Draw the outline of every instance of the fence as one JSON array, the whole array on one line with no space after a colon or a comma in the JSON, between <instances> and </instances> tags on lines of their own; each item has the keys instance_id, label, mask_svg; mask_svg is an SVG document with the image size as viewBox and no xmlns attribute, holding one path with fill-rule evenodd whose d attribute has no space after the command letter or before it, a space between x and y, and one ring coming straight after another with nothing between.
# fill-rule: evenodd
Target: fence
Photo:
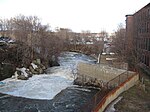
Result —
<instances>
[{"instance_id":1,"label":"fence","mask_svg":"<svg viewBox=\"0 0 150 112\"><path fill-rule=\"evenodd\" d=\"M118 86L122 83L126 81L129 77L130 76L132 75L127 71L126 71L122 73L116 77L112 79L108 82L107 81L106 87L107 89L114 88Z\"/></svg>"},{"instance_id":2,"label":"fence","mask_svg":"<svg viewBox=\"0 0 150 112\"><path fill-rule=\"evenodd\" d=\"M101 103L101 104L99 103L105 100L106 98L105 96L109 93L114 89L120 85L121 84L122 84L134 75L136 73L126 71L126 72L123 73L113 79L108 82L107 83L104 88L101 88L103 89L99 91L87 104L82 107L81 108L81 112L92 112L93 109L97 107L97 105L100 104L100 108L103 103Z\"/></svg>"},{"instance_id":3,"label":"fence","mask_svg":"<svg viewBox=\"0 0 150 112\"><path fill-rule=\"evenodd\" d=\"M99 103L100 104L97 104L96 108L91 111L96 112L103 112L108 105L114 100L123 92L127 90L131 87L135 85L139 79L139 75L137 73L133 73L131 77L129 77L126 81L122 83L117 87L113 89L107 94L105 95Z\"/></svg>"}]
</instances>

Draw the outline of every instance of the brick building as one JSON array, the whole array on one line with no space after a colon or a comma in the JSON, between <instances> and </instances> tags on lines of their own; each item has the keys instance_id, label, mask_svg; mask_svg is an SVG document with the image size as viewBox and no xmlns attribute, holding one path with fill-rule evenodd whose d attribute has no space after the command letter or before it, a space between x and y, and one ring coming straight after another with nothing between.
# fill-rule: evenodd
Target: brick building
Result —
<instances>
[{"instance_id":1,"label":"brick building","mask_svg":"<svg viewBox=\"0 0 150 112\"><path fill-rule=\"evenodd\" d=\"M132 51L134 48L137 54L137 58L140 64L141 65L145 68L149 68L147 69L150 70L150 3L148 4L132 15L126 15L126 41L127 41L126 43L127 47L126 47L128 51Z\"/></svg>"}]
</instances>

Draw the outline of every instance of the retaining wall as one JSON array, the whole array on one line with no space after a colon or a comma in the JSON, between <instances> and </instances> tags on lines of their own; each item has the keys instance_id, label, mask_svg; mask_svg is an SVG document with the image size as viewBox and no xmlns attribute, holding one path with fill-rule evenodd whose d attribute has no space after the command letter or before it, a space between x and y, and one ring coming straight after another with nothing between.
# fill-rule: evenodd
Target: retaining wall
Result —
<instances>
[{"instance_id":1,"label":"retaining wall","mask_svg":"<svg viewBox=\"0 0 150 112\"><path fill-rule=\"evenodd\" d=\"M78 73L76 73L80 76L81 75L92 77L95 78L99 80L103 80L103 82L107 82L121 74L125 72L126 70L114 68L113 67L105 66L97 64L93 64L83 63L82 62L78 64L77 69L78 69Z\"/></svg>"},{"instance_id":2,"label":"retaining wall","mask_svg":"<svg viewBox=\"0 0 150 112\"><path fill-rule=\"evenodd\" d=\"M127 90L131 87L135 85L139 79L139 75L135 73L135 74L123 83L121 84L116 88L111 91L105 96L103 98L94 110L93 112L103 112L107 106L109 104L114 100L123 92Z\"/></svg>"}]
</instances>

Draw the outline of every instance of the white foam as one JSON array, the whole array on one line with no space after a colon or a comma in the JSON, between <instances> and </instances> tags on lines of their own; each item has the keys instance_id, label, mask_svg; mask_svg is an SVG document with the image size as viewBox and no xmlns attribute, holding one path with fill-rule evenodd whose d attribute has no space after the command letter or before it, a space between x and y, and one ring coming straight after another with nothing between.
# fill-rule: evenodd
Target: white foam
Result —
<instances>
[{"instance_id":1,"label":"white foam","mask_svg":"<svg viewBox=\"0 0 150 112\"><path fill-rule=\"evenodd\" d=\"M51 99L60 92L64 89L73 85L74 76L72 72L76 67L76 66L79 61L84 61L80 58L73 57L78 53L68 53L66 56L62 57L60 57L61 66L59 67L53 67L48 69L49 71L53 71L52 73L46 74L35 75L30 78L27 80L19 80L11 78L6 79L1 82L5 83L0 88L0 92L3 93L11 95L17 96L34 99ZM83 59L91 61L91 60L84 57ZM22 72L25 72L25 69L21 69ZM89 90L81 89L79 90L87 91ZM81 57L83 56L82 54Z\"/></svg>"}]
</instances>

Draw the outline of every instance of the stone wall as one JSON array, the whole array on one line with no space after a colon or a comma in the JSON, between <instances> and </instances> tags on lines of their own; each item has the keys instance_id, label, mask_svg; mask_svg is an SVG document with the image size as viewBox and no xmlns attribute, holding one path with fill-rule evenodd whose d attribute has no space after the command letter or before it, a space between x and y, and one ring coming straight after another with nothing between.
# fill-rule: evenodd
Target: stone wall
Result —
<instances>
[{"instance_id":1,"label":"stone wall","mask_svg":"<svg viewBox=\"0 0 150 112\"><path fill-rule=\"evenodd\" d=\"M78 71L78 77L83 76L83 75L88 77L95 78L99 80L103 80L103 82L107 82L121 74L125 72L126 72L126 70L120 69L115 68L107 66L96 64L92 64L84 63L80 62L78 65L77 69Z\"/></svg>"}]
</instances>

